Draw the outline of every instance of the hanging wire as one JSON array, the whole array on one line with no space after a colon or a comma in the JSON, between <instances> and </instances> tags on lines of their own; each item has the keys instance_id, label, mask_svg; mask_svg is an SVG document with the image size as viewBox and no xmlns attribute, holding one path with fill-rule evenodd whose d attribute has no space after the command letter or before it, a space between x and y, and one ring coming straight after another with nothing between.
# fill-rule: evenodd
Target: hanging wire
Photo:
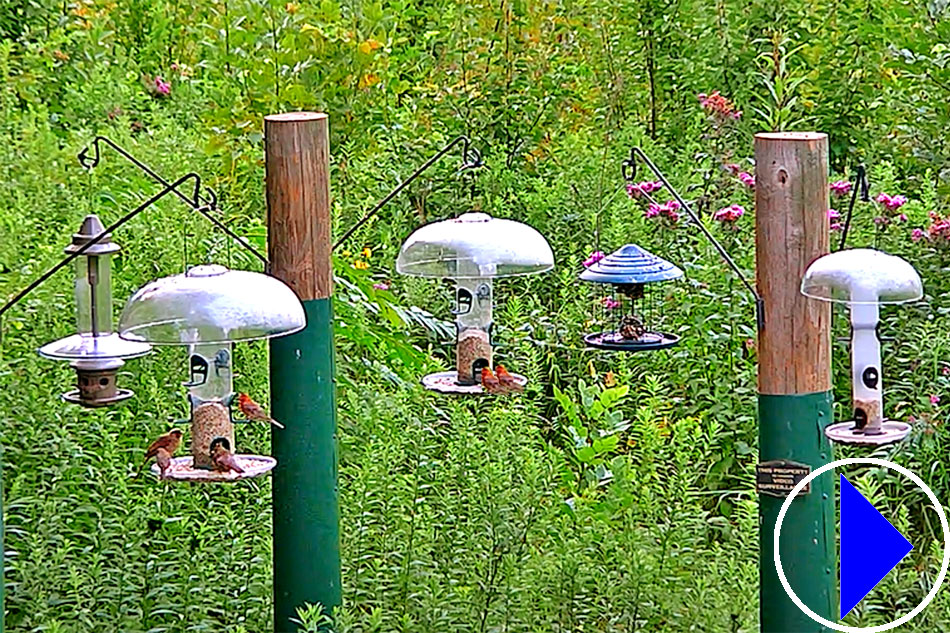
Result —
<instances>
[{"instance_id":1,"label":"hanging wire","mask_svg":"<svg viewBox=\"0 0 950 633\"><path fill-rule=\"evenodd\" d=\"M639 147L633 147L629 158L623 161L621 165L621 172L625 182L633 182L636 177L637 168L636 163L638 158L644 162L657 178L661 181L707 239L716 249L722 258L752 295L756 305L756 318L758 330L763 330L765 326L764 313L764 302L754 286L750 283L741 270L725 249L700 220L691 207L683 198L659 169ZM647 200L654 204L658 204L648 193L642 192Z\"/></svg>"},{"instance_id":2,"label":"hanging wire","mask_svg":"<svg viewBox=\"0 0 950 633\"><path fill-rule=\"evenodd\" d=\"M174 186L169 189L173 193L195 211L202 215L227 235L238 242L264 265L265 273L270 271L270 261L250 245L246 240L235 233L222 222L213 216L213 212L218 210L216 194L212 189L205 187L203 195L200 179L196 179L195 188L190 197ZM78 159L81 165L89 171L98 165L100 161L100 144L105 144L166 188L170 188L170 183L156 172L122 148L106 137L96 136L90 146L85 147L78 155ZM94 153L90 156L90 148Z\"/></svg>"},{"instance_id":3,"label":"hanging wire","mask_svg":"<svg viewBox=\"0 0 950 633\"><path fill-rule=\"evenodd\" d=\"M200 184L200 177L194 173L190 173L167 185L158 193L149 198L140 205L123 216L96 236L75 250L67 254L65 258L48 270L18 293L0 308L0 318L8 310L15 305L54 274L91 248L140 213L153 205L159 200L170 193L175 193L181 197L180 186L191 180L194 180L196 192ZM200 205L194 199L195 209L204 212L209 212L212 208Z\"/></svg>"},{"instance_id":4,"label":"hanging wire","mask_svg":"<svg viewBox=\"0 0 950 633\"><path fill-rule=\"evenodd\" d=\"M407 179L403 181L378 202L339 238L332 246L332 250L336 250L339 246L347 240L361 227L412 182L437 162L457 145L462 144L463 164L458 172L462 172L483 166L481 154L475 149L471 147L469 137L461 135L451 141L412 173ZM473 180L471 194L474 198L474 182Z\"/></svg>"},{"instance_id":5,"label":"hanging wire","mask_svg":"<svg viewBox=\"0 0 950 633\"><path fill-rule=\"evenodd\" d=\"M870 189L865 166L863 164L859 164L856 169L855 178L848 210L843 228L838 250L842 250L845 248L848 232L851 224L854 206L860 190L860 194L862 202L870 202L869 188Z\"/></svg>"}]
</instances>

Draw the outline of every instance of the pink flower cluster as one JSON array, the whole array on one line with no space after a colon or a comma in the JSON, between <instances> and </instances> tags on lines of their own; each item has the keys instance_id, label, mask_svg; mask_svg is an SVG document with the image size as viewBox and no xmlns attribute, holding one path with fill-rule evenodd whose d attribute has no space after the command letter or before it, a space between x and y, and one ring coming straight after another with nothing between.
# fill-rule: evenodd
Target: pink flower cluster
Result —
<instances>
[{"instance_id":1,"label":"pink flower cluster","mask_svg":"<svg viewBox=\"0 0 950 633\"><path fill-rule=\"evenodd\" d=\"M926 230L915 228L912 232L911 237L912 241L917 242L925 240L938 242L938 245L950 245L950 216L944 218L932 210L929 215L931 220L931 226Z\"/></svg>"},{"instance_id":2,"label":"pink flower cluster","mask_svg":"<svg viewBox=\"0 0 950 633\"><path fill-rule=\"evenodd\" d=\"M588 268L603 259L606 255L601 251L593 251L589 256L583 263L584 267Z\"/></svg>"},{"instance_id":3,"label":"pink flower cluster","mask_svg":"<svg viewBox=\"0 0 950 633\"><path fill-rule=\"evenodd\" d=\"M837 198L846 196L851 191L852 185L848 180L838 180L830 184L831 195Z\"/></svg>"},{"instance_id":4,"label":"pink flower cluster","mask_svg":"<svg viewBox=\"0 0 950 633\"><path fill-rule=\"evenodd\" d=\"M713 219L726 224L731 224L735 222L744 215L745 211L741 205L735 204L720 209L713 214Z\"/></svg>"},{"instance_id":5,"label":"pink flower cluster","mask_svg":"<svg viewBox=\"0 0 950 633\"><path fill-rule=\"evenodd\" d=\"M388 291L390 288L390 284L386 282L378 282L373 284L373 288L378 291Z\"/></svg>"},{"instance_id":6,"label":"pink flower cluster","mask_svg":"<svg viewBox=\"0 0 950 633\"><path fill-rule=\"evenodd\" d=\"M637 198L643 194L650 194L663 188L664 184L660 181L644 181L637 183L627 183L627 193L632 198Z\"/></svg>"},{"instance_id":7,"label":"pink flower cluster","mask_svg":"<svg viewBox=\"0 0 950 633\"><path fill-rule=\"evenodd\" d=\"M840 216L840 212L830 207L827 211L827 217L829 221L829 226L830 230L835 231L841 230L844 226L839 222Z\"/></svg>"},{"instance_id":8,"label":"pink flower cluster","mask_svg":"<svg viewBox=\"0 0 950 633\"><path fill-rule=\"evenodd\" d=\"M643 214L647 219L658 218L668 218L672 223L676 223L680 218L680 213L681 205L675 199L662 204L651 203Z\"/></svg>"},{"instance_id":9,"label":"pink flower cluster","mask_svg":"<svg viewBox=\"0 0 950 633\"><path fill-rule=\"evenodd\" d=\"M740 172L737 176L738 178L744 185L750 189L755 189L755 177L747 172Z\"/></svg>"},{"instance_id":10,"label":"pink flower cluster","mask_svg":"<svg viewBox=\"0 0 950 633\"><path fill-rule=\"evenodd\" d=\"M897 211L899 209L908 201L906 197L902 195L891 196L882 192L875 198L875 201L881 204L887 210L891 212Z\"/></svg>"},{"instance_id":11,"label":"pink flower cluster","mask_svg":"<svg viewBox=\"0 0 950 633\"><path fill-rule=\"evenodd\" d=\"M611 297L604 297L601 302L604 307L609 310L615 309L621 306L621 302L616 300Z\"/></svg>"},{"instance_id":12,"label":"pink flower cluster","mask_svg":"<svg viewBox=\"0 0 950 633\"><path fill-rule=\"evenodd\" d=\"M700 104L706 112L712 115L717 121L722 122L729 120L737 120L741 118L742 114L729 99L721 95L718 90L708 95L700 92L697 96Z\"/></svg>"},{"instance_id":13,"label":"pink flower cluster","mask_svg":"<svg viewBox=\"0 0 950 633\"><path fill-rule=\"evenodd\" d=\"M152 96L158 98L163 98L169 96L171 91L171 84L167 82L160 76L155 76L153 79L147 76L143 76L143 82L148 93Z\"/></svg>"}]
</instances>

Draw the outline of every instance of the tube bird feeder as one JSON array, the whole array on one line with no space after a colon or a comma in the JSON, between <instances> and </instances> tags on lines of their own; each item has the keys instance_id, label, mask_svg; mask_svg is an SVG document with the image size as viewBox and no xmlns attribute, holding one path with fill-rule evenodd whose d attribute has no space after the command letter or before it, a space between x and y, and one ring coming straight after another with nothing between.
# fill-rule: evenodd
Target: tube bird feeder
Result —
<instances>
[{"instance_id":1,"label":"tube bird feeder","mask_svg":"<svg viewBox=\"0 0 950 633\"><path fill-rule=\"evenodd\" d=\"M253 455L235 455L246 473L220 472L214 471L210 452L213 441L222 439L229 450L236 446L230 405L234 397L232 375L232 343L263 339L289 334L303 329L306 323L303 306L292 290L276 278L260 273L230 270L220 265L194 266L184 274L158 279L141 288L129 300L120 318L119 331L124 339L147 342L156 345L179 345L188 347L189 363L188 398L191 412L190 455L176 458L166 475L167 479L217 481L229 481L262 475L277 465L273 458Z\"/></svg>"},{"instance_id":2,"label":"tube bird feeder","mask_svg":"<svg viewBox=\"0 0 950 633\"><path fill-rule=\"evenodd\" d=\"M64 394L62 398L68 402L91 408L104 407L127 399L134 395L131 390L117 388L116 379L118 369L124 365L124 360L139 357L149 353L152 347L147 343L122 340L113 329L111 274L111 257L122 249L107 235L75 257L75 278L74 287L77 334L46 344L37 351L40 355L49 359L70 361L77 374L77 388ZM88 215L64 251L68 255L76 253L105 231L104 227L97 215Z\"/></svg>"},{"instance_id":3,"label":"tube bird feeder","mask_svg":"<svg viewBox=\"0 0 950 633\"><path fill-rule=\"evenodd\" d=\"M589 266L580 276L581 280L610 286L614 291L614 295L604 294L597 301L599 322L612 325L609 330L585 335L584 340L589 346L605 350L634 352L664 349L676 345L680 339L677 335L656 331L655 321L659 312L651 296L653 290L647 286L651 283L677 279L683 276L683 272L675 265L634 244L629 244Z\"/></svg>"},{"instance_id":4,"label":"tube bird feeder","mask_svg":"<svg viewBox=\"0 0 950 633\"><path fill-rule=\"evenodd\" d=\"M456 349L456 370L426 375L421 381L426 388L445 393L483 393L483 388L479 381L482 368L493 368L492 330L493 280L497 278L542 273L554 267L553 252L544 237L529 225L510 220L495 218L480 212L470 212L453 219L432 223L415 230L401 247L396 266L397 272L407 275L434 278L446 278L454 280L456 305L453 311L457 328ZM514 379L523 386L527 381L525 377L514 374Z\"/></svg>"},{"instance_id":5,"label":"tube bird feeder","mask_svg":"<svg viewBox=\"0 0 950 633\"><path fill-rule=\"evenodd\" d=\"M881 350L877 331L881 303L903 303L920 299L923 293L922 282L916 270L902 258L871 249L849 249L820 257L809 266L802 279L801 292L808 297L847 304L850 308L851 334L852 387L854 411L854 420L829 425L825 430L827 436L834 442L870 445L881 445L896 442L906 437L912 429L908 423L884 419L883 402Z\"/></svg>"}]
</instances>

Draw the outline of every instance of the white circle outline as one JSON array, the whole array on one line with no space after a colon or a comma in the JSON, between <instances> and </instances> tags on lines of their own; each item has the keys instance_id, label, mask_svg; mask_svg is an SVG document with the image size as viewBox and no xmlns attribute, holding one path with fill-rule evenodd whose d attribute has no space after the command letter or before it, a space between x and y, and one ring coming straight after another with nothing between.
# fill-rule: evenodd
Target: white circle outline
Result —
<instances>
[{"instance_id":1,"label":"white circle outline","mask_svg":"<svg viewBox=\"0 0 950 633\"><path fill-rule=\"evenodd\" d=\"M918 614L933 600L945 578L950 564L950 527L943 509L936 495L917 475L900 465L890 461L877 458L848 458L831 462L817 469L798 482L789 493L782 505L776 521L773 533L773 559L780 582L791 600L811 619L826 627L845 633L879 633L893 629L907 622ZM871 464L894 470L910 479L925 492L938 513L943 531L945 543L944 554L940 571L936 580L930 591L919 605L900 618L887 624L865 627L847 626L824 619L805 605L790 586L781 564L779 546L780 529L786 513L795 497L807 484L818 476L834 468L852 464Z\"/></svg>"}]
</instances>

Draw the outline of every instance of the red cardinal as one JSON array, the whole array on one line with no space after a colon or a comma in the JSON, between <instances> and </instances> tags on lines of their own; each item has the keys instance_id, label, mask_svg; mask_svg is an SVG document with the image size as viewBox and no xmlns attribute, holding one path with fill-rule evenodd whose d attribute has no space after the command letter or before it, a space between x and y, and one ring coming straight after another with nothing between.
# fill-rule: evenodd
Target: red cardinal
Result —
<instances>
[{"instance_id":1,"label":"red cardinal","mask_svg":"<svg viewBox=\"0 0 950 633\"><path fill-rule=\"evenodd\" d=\"M160 472L159 479L165 479L166 471L170 468L172 460L172 456L165 448L158 448L156 452L155 459L159 467Z\"/></svg>"},{"instance_id":2,"label":"red cardinal","mask_svg":"<svg viewBox=\"0 0 950 633\"><path fill-rule=\"evenodd\" d=\"M524 388L506 369L503 365L500 364L496 366L495 372L496 371L498 380L502 387L508 391L523 392Z\"/></svg>"},{"instance_id":3,"label":"red cardinal","mask_svg":"<svg viewBox=\"0 0 950 633\"><path fill-rule=\"evenodd\" d=\"M143 463L139 470L140 473L150 459L159 457L159 451L165 452L170 460L171 456L177 451L180 445L183 433L180 429L174 428L167 433L160 436L150 444L146 451ZM159 465L161 469L160 461Z\"/></svg>"},{"instance_id":4,"label":"red cardinal","mask_svg":"<svg viewBox=\"0 0 950 633\"><path fill-rule=\"evenodd\" d=\"M272 418L271 418L261 405L258 404L245 393L238 393L238 405L241 412L248 420L268 422L282 429L286 427Z\"/></svg>"},{"instance_id":5,"label":"red cardinal","mask_svg":"<svg viewBox=\"0 0 950 633\"><path fill-rule=\"evenodd\" d=\"M483 367L481 371L481 382L484 389L489 393L499 395L507 392L489 367Z\"/></svg>"},{"instance_id":6,"label":"red cardinal","mask_svg":"<svg viewBox=\"0 0 950 633\"><path fill-rule=\"evenodd\" d=\"M235 456L226 448L225 443L219 439L212 442L210 451L215 470L226 473L232 471L242 475L245 472Z\"/></svg>"}]
</instances>

